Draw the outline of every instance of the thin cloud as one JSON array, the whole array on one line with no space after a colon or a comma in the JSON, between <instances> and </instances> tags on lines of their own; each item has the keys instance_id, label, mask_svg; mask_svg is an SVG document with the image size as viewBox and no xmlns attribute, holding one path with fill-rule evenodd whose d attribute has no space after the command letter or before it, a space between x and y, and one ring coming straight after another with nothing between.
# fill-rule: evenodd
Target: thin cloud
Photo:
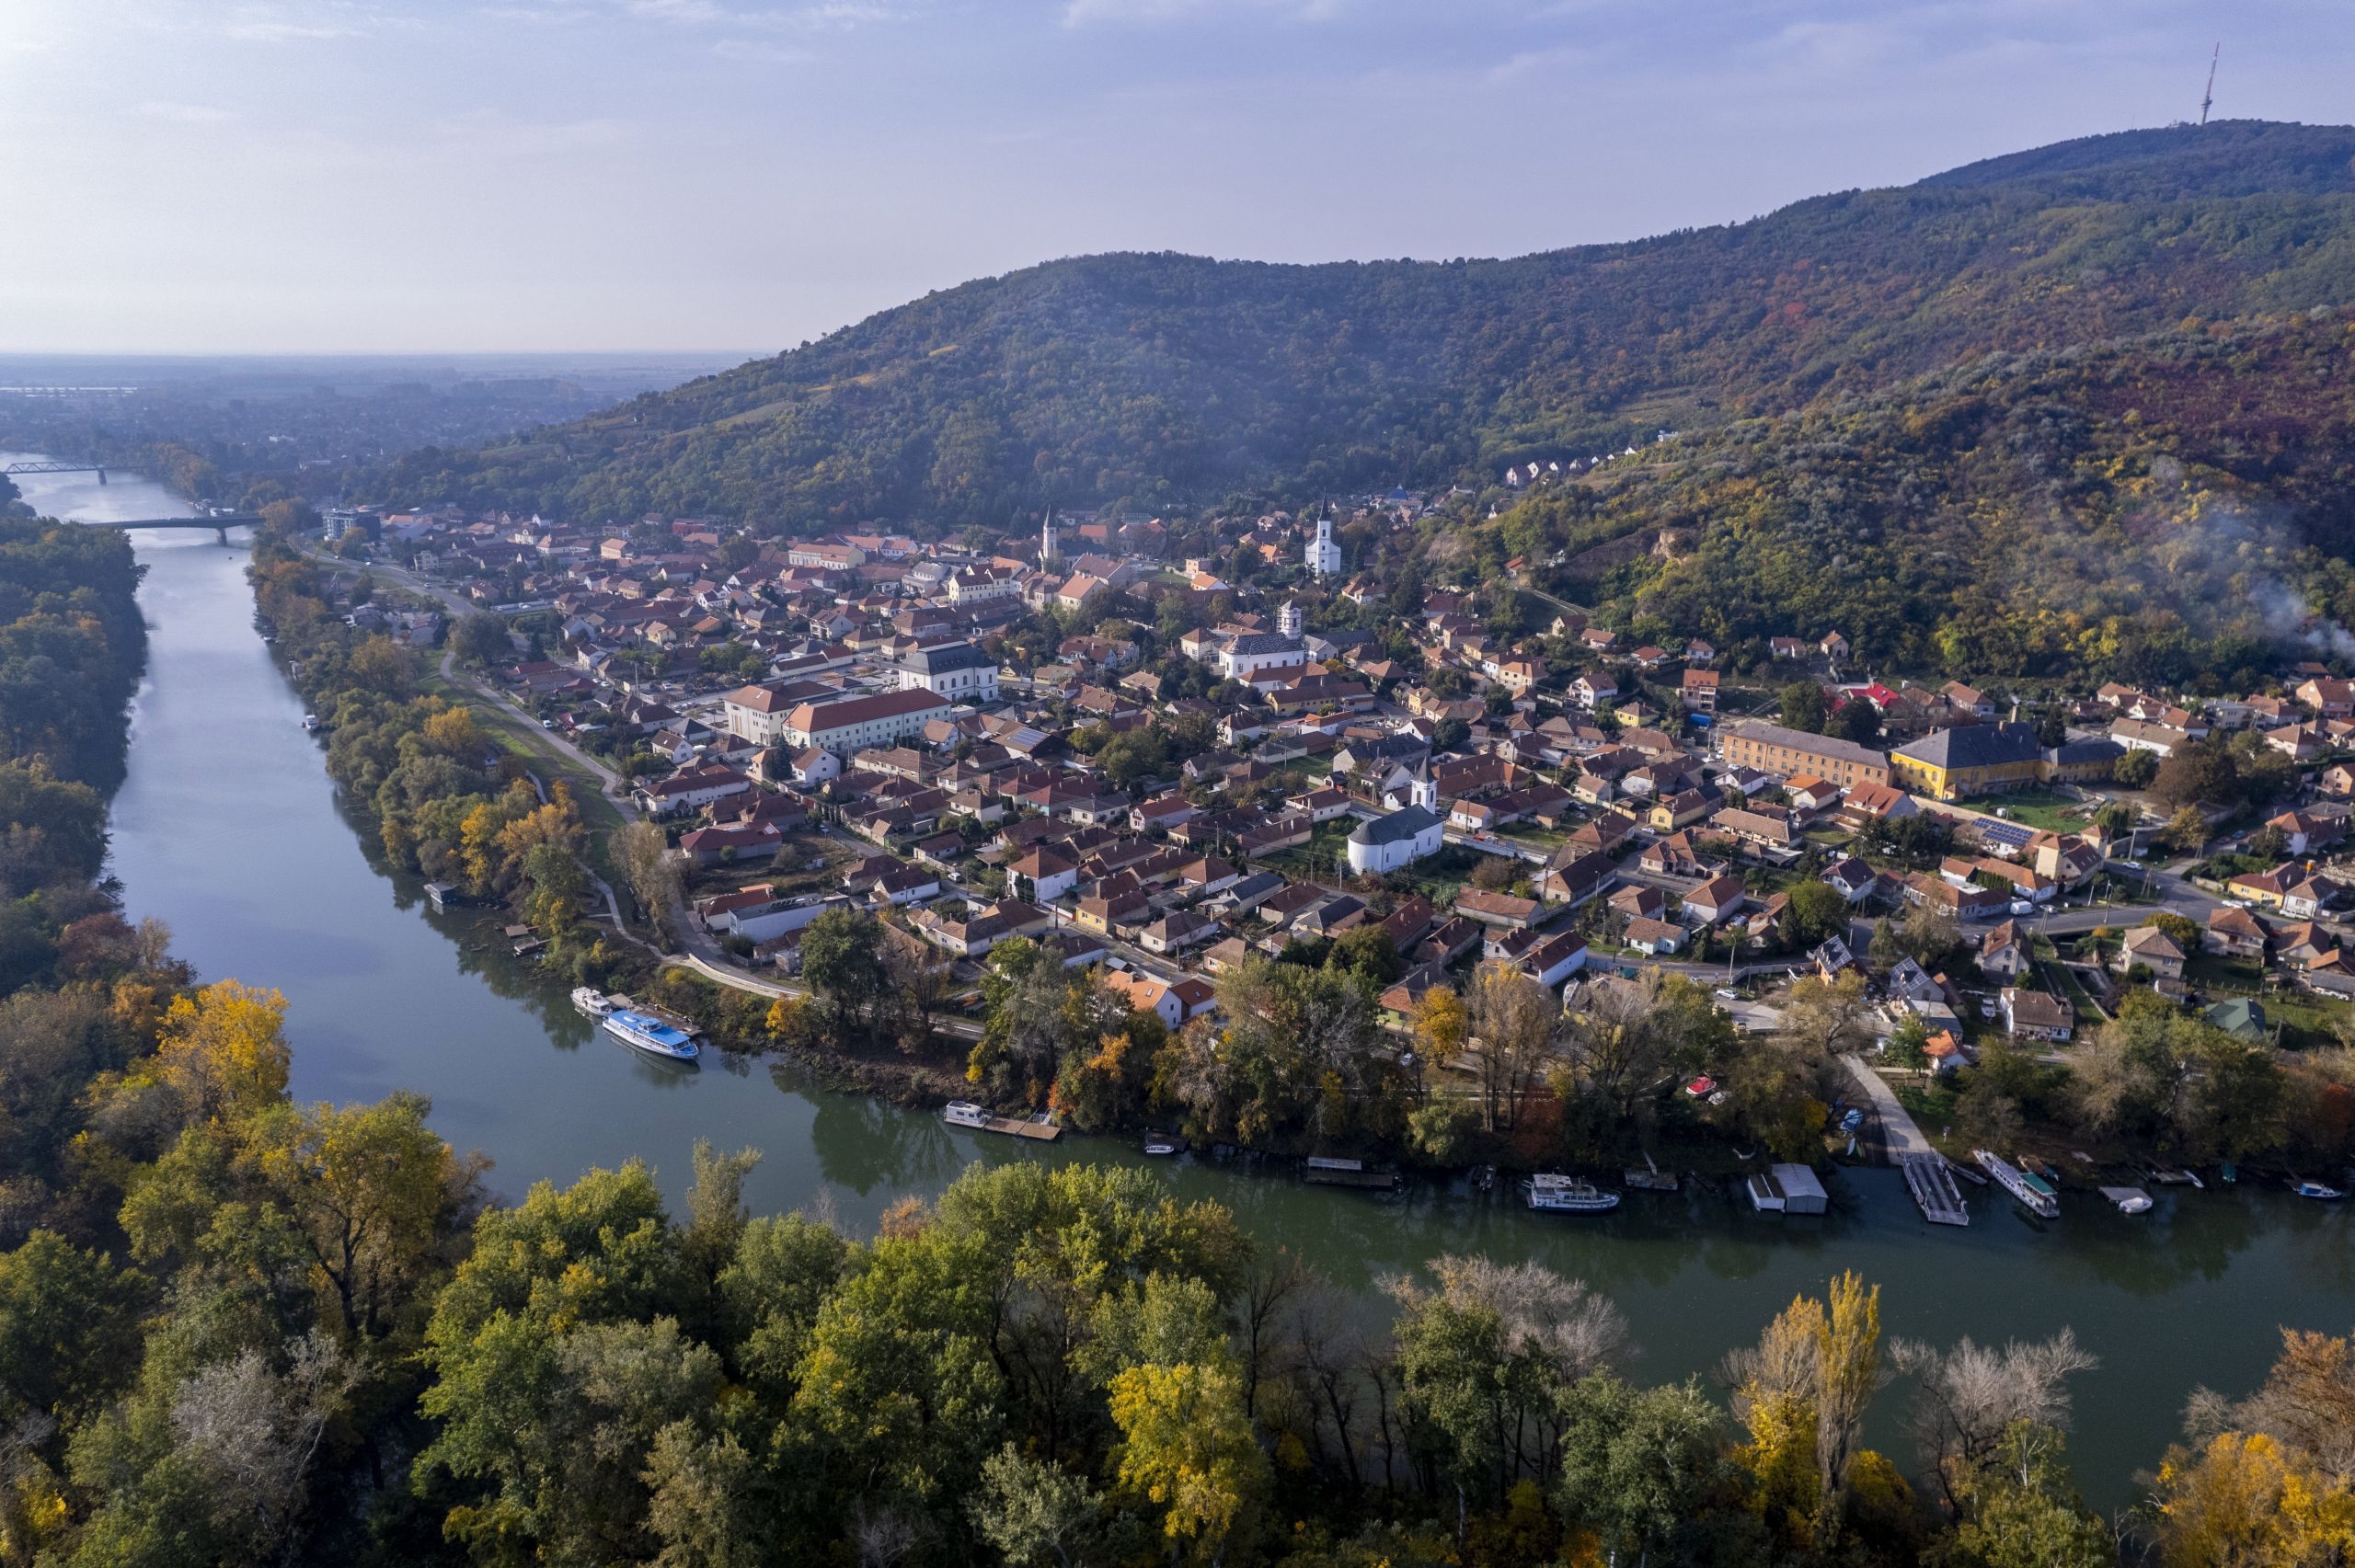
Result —
<instances>
[{"instance_id":1,"label":"thin cloud","mask_svg":"<svg viewBox=\"0 0 2355 1568\"><path fill-rule=\"evenodd\" d=\"M640 19L697 27L728 27L764 30L840 31L911 19L923 6L902 0L822 0L783 6L727 6L717 0L617 0L622 11Z\"/></svg>"},{"instance_id":2,"label":"thin cloud","mask_svg":"<svg viewBox=\"0 0 2355 1568\"><path fill-rule=\"evenodd\" d=\"M1066 27L1081 27L1092 24L1167 24L1236 13L1258 13L1288 20L1321 22L1340 18L1347 8L1348 0L1067 0L1063 17Z\"/></svg>"},{"instance_id":3,"label":"thin cloud","mask_svg":"<svg viewBox=\"0 0 2355 1568\"><path fill-rule=\"evenodd\" d=\"M816 57L810 51L794 46L760 39L729 38L713 43L712 52L720 58L741 62L768 64L798 64L809 63Z\"/></svg>"},{"instance_id":4,"label":"thin cloud","mask_svg":"<svg viewBox=\"0 0 2355 1568\"><path fill-rule=\"evenodd\" d=\"M234 120L238 117L235 112L221 106L155 100L139 104L136 112L144 118L183 125L216 124Z\"/></svg>"}]
</instances>

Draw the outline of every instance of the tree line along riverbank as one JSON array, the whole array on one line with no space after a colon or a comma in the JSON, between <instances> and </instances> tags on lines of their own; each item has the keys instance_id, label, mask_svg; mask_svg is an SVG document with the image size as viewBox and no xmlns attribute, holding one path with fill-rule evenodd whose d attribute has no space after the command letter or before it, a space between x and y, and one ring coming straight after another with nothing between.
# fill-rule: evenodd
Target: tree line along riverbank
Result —
<instances>
[{"instance_id":1,"label":"tree line along riverbank","mask_svg":"<svg viewBox=\"0 0 2355 1568\"><path fill-rule=\"evenodd\" d=\"M1378 1001L1405 966L1380 930L1293 944L1274 962L1253 956L1219 978L1217 1013L1177 1030L1017 940L991 954L973 987L949 981L938 954L887 912L830 911L804 935L798 998L651 959L681 940L678 871L662 829L638 820L593 831L561 781L540 798L515 748L546 747L528 727L487 722L412 647L345 623L367 576L333 570L288 546L297 513L281 506L257 543L252 580L291 677L329 725L328 771L373 818L392 864L518 911L547 944L542 963L571 982L620 986L685 1016L730 1050L786 1050L829 1077L916 1101L965 1093L1013 1113L1050 1110L1079 1131L1132 1135L1150 1128L1271 1156L1350 1156L1413 1169L1617 1167L1635 1162L1732 1176L1759 1156L1819 1163L1846 1144L1828 1134L1852 1085L1841 1061L1873 1043L1863 977L1801 980L1782 1004L1782 1029L1739 1035L1701 988L1672 974L1597 983L1569 1017L1537 983L1496 966L1425 994L1399 1032ZM1953 1144L2035 1153L2086 1181L2140 1162L2337 1171L2355 1156L2355 1054L2340 1044L2297 1051L2239 1037L2143 989L2063 1057L1985 1041L1974 1067L1905 1090L1917 1113ZM1924 908L1888 923L1889 951L1935 972L1969 973L1975 958L1952 920ZM642 918L638 932L594 923L583 848ZM504 649L503 623L477 615L453 628L452 659L476 663ZM1716 1088L1706 1098L1675 1090L1705 1072Z\"/></svg>"},{"instance_id":2,"label":"tree line along riverbank","mask_svg":"<svg viewBox=\"0 0 2355 1568\"><path fill-rule=\"evenodd\" d=\"M637 1164L489 1205L480 1162L436 1138L416 1095L343 1106L291 1103L283 1003L236 980L197 987L158 928L132 926L86 871L52 864L13 904L35 936L0 1003L0 1561L31 1563L578 1562L1204 1562L1534 1564L1624 1557L1713 1563L2097 1563L2116 1558L2112 1529L2077 1505L2064 1462L2070 1382L2088 1358L2066 1339L1993 1350L1897 1343L1868 1283L1844 1276L1771 1317L1712 1381L1648 1386L1633 1370L1641 1335L1603 1295L1540 1266L1440 1255L1395 1287L1396 1325L1373 1329L1309 1269L1253 1242L1218 1205L1179 1203L1150 1173L1021 1164L968 1174L934 1203L904 1205L865 1237L802 1217L751 1217L740 1196L750 1156L701 1153L693 1187L673 1208ZM2208 1398L2131 1530L2169 1562L2303 1562L2346 1547L2348 1342L2293 1336L2273 1378L2246 1399ZM1873 1410L1905 1411L1906 1447L1877 1452L1860 1436ZM439 756L419 727L393 743L396 764ZM0 824L13 843L45 824L10 807ZM15 534L0 530L0 583L16 581ZM527 904L543 895L525 852L514 887Z\"/></svg>"}]
</instances>

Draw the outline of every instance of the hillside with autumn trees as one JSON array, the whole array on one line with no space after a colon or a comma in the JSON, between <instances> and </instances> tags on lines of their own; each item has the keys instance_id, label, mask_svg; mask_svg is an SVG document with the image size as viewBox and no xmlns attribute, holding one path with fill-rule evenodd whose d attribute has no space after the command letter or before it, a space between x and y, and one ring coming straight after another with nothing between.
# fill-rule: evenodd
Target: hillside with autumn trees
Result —
<instances>
[{"instance_id":1,"label":"hillside with autumn trees","mask_svg":"<svg viewBox=\"0 0 2355 1568\"><path fill-rule=\"evenodd\" d=\"M2276 657L2344 658L2352 641L2333 627L2355 623L2355 317L2323 311L2288 320L2222 324L2085 347L1988 356L1868 397L1833 400L1677 441L1659 459L1612 464L1580 483L1545 487L1476 536L1447 539L1439 549L1471 551L1490 575L1514 555L1565 562L1539 575L1557 591L1600 606L1644 639L1706 636L1740 664L1763 663L1771 636L1844 632L1865 667L2006 677L2145 681L2208 692L2255 689Z\"/></svg>"},{"instance_id":2,"label":"hillside with autumn trees","mask_svg":"<svg viewBox=\"0 0 2355 1568\"><path fill-rule=\"evenodd\" d=\"M1357 488L1492 482L1510 464L1609 452L1666 426L1690 430L1874 394L1991 352L2030 352L2149 334L2184 322L2285 314L2355 303L2355 130L2248 121L2105 135L1957 170L1911 187L1819 196L1752 222L1505 259L1281 266L1159 253L1062 259L930 294L793 350L488 449L412 452L377 477L385 499L511 506L590 521L661 512L716 515L784 532L881 518L919 528L1014 523L1051 504L1184 508L1255 487L1298 498Z\"/></svg>"}]
</instances>

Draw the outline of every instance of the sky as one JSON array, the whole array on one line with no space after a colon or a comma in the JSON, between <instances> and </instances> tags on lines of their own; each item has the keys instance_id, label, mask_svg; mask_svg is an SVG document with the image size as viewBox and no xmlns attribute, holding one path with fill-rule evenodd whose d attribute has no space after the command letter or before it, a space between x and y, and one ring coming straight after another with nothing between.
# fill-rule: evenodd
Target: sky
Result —
<instances>
[{"instance_id":1,"label":"sky","mask_svg":"<svg viewBox=\"0 0 2355 1568\"><path fill-rule=\"evenodd\" d=\"M777 351L929 291L1060 256L1144 248L1285 261L1508 255L1745 219L1820 191L1905 182L1967 161L2079 135L2195 118L2211 46L2223 42L2217 116L2345 122L2355 43L2345 0L5 0L0 5L0 352Z\"/></svg>"}]
</instances>

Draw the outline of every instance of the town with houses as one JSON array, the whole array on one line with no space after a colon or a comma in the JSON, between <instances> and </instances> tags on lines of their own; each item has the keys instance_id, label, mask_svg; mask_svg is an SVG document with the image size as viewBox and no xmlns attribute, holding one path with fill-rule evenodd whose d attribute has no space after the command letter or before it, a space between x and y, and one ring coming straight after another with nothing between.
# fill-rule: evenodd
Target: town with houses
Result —
<instances>
[{"instance_id":1,"label":"town with houses","mask_svg":"<svg viewBox=\"0 0 2355 1568\"><path fill-rule=\"evenodd\" d=\"M1877 1033L1923 1040L1924 1071L1966 1066L1991 1037L2057 1049L2146 985L2245 1038L2323 1031L2355 992L2355 864L2341 864L2355 786L2355 683L2306 665L2276 692L2220 700L2107 686L2027 722L2012 694L1860 677L1836 628L1793 629L1738 673L1703 639L1653 647L1538 593L1533 629L1499 635L1468 584L1420 588L1402 605L1392 584L1346 571L1333 507L1200 524L1051 514L1037 534L929 543L875 530L769 542L702 519L649 517L623 531L443 509L328 512L326 534L517 627L494 679L554 736L628 769L634 807L670 830L701 936L750 973L793 977L801 933L829 908L869 908L971 986L994 944L1028 936L1173 1028L1215 1009L1214 979L1244 956L1378 927L1401 960L1382 1015L1403 1033L1426 993L1500 964L1557 991L1573 1013L1602 989L1666 967L1705 982L1740 1029L1775 1029L1779 989L1806 975L1868 975ZM2292 787L2256 816L2212 812L2186 845L2179 815L2148 792L2153 762L2223 734L2285 760ZM1949 922L1954 961L1932 972L1875 937L1909 922ZM1835 713L1870 708L1844 738L1788 724L1780 701L1798 681ZM1407 528L1425 503L1400 491L1346 508L1351 525ZM362 608L422 643L440 635L436 615Z\"/></svg>"}]
</instances>

